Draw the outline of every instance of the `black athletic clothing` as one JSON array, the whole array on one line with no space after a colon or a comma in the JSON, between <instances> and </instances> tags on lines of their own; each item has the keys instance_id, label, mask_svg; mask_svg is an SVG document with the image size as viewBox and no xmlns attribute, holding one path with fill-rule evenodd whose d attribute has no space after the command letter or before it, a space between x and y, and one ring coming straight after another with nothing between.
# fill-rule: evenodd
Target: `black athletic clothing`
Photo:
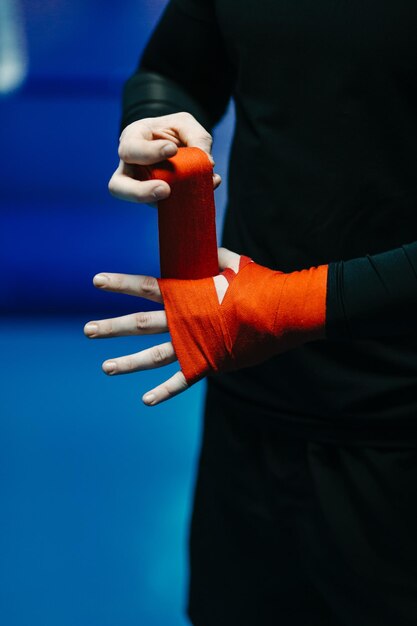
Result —
<instances>
[{"instance_id":1,"label":"black athletic clothing","mask_svg":"<svg viewBox=\"0 0 417 626\"><path fill-rule=\"evenodd\" d=\"M326 336L331 339L366 339L409 334L416 332L417 310L417 241L397 249L344 262L333 263L329 264L326 321Z\"/></svg>"},{"instance_id":2,"label":"black athletic clothing","mask_svg":"<svg viewBox=\"0 0 417 626\"><path fill-rule=\"evenodd\" d=\"M159 115L184 110L193 114L207 130L211 130L224 113L231 96L234 74L214 12L214 6L211 1L192 2L186 3L175 0L168 4L140 59L140 72L133 75L126 84L124 94L122 120L122 128L134 121L143 117ZM164 86L160 83L163 78L172 81Z\"/></svg>"},{"instance_id":3,"label":"black athletic clothing","mask_svg":"<svg viewBox=\"0 0 417 626\"><path fill-rule=\"evenodd\" d=\"M188 610L192 623L201 626L414 626L417 622L417 552L416 531L417 509L417 447L336 445L285 436L257 419L257 414L245 415L232 410L210 388L207 400L203 441L190 536L191 580Z\"/></svg>"},{"instance_id":4,"label":"black athletic clothing","mask_svg":"<svg viewBox=\"0 0 417 626\"><path fill-rule=\"evenodd\" d=\"M417 5L412 0L356 2L269 0L255 1L211 0L172 0L142 55L140 70L126 85L123 125L147 115L155 115L187 109L210 129L222 115L231 94L236 104L236 126L230 161L228 200L222 244L270 268L290 271L324 263L331 264L330 285L338 288L330 306L329 339L307 344L255 367L214 377L211 384L224 389L243 411L256 404L256 421L273 419L277 427L302 435L313 430L324 439L343 440L347 429L352 437L375 442L379 433L390 431L392 441L407 440L417 418L417 333L412 330L416 304L415 271L417 260L417 203L416 152L417 140L417 95L415 41L417 29ZM154 100L147 90L151 82L159 84L159 94ZM165 78L177 93L160 89Z\"/></svg>"},{"instance_id":5,"label":"black athletic clothing","mask_svg":"<svg viewBox=\"0 0 417 626\"><path fill-rule=\"evenodd\" d=\"M140 118L188 110L210 131L223 114L231 95L236 103L236 124L229 171L228 203L222 244L270 268L291 271L329 262L327 340L311 343L252 368L209 378L203 437L190 538L191 564L189 614L197 626L410 626L417 624L417 543L415 539L417 464L417 333L413 330L416 311L417 211L416 153L417 137L416 45L417 5L413 0L382 1L304 0L171 0L141 59L140 68L125 86L122 127Z\"/></svg>"}]
</instances>

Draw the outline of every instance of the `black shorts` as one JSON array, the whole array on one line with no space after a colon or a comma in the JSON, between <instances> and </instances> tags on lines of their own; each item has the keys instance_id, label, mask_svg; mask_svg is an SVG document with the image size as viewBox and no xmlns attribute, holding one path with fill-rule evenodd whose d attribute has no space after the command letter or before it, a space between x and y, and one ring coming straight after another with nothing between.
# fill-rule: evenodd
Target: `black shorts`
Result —
<instances>
[{"instance_id":1,"label":"black shorts","mask_svg":"<svg viewBox=\"0 0 417 626\"><path fill-rule=\"evenodd\" d=\"M339 445L303 440L281 434L270 426L257 424L256 413L251 419L223 409L220 396L209 388L206 403L204 430L190 534L190 580L188 613L192 623L198 626L417 626L417 445L401 446L371 446Z\"/></svg>"}]
</instances>

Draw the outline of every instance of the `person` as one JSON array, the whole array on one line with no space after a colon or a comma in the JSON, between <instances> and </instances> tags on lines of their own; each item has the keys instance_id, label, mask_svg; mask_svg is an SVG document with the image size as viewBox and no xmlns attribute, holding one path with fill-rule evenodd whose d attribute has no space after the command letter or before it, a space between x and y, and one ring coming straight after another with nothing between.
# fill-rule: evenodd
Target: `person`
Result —
<instances>
[{"instance_id":1,"label":"person","mask_svg":"<svg viewBox=\"0 0 417 626\"><path fill-rule=\"evenodd\" d=\"M409 626L417 624L417 497L417 185L416 181L417 95L415 41L417 6L411 2L292 2L212 0L170 0L146 47L138 67L125 86L118 166L108 185L115 197L146 204L168 197L170 189L166 182L137 180L135 165L156 163L175 154L180 146L197 146L211 156L211 131L223 115L231 96L235 102L236 122L230 159L227 207L217 277L188 282L106 273L94 277L95 286L163 302L166 309L89 323L84 331L91 338L170 331L172 340L134 355L105 361L103 368L108 374L121 374L180 361L178 373L143 396L150 407L183 391L196 380L208 375L203 437L190 531L190 576L188 615L195 626L293 626ZM187 355L200 364L193 372Z\"/></svg>"}]
</instances>

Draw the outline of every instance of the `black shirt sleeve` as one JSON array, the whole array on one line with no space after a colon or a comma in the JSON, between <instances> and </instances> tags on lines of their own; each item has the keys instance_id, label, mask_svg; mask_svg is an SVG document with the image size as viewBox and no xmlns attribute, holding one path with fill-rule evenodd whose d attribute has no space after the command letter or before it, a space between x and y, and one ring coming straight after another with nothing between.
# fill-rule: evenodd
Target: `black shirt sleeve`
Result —
<instances>
[{"instance_id":1,"label":"black shirt sleeve","mask_svg":"<svg viewBox=\"0 0 417 626\"><path fill-rule=\"evenodd\" d=\"M189 111L209 132L220 119L224 113L231 95L232 85L232 72L211 0L171 0L151 36L140 60L137 70L125 85L123 99L122 129L129 124L144 117L157 116L182 111Z\"/></svg>"},{"instance_id":2,"label":"black shirt sleeve","mask_svg":"<svg viewBox=\"0 0 417 626\"><path fill-rule=\"evenodd\" d=\"M336 340L367 339L404 335L417 332L417 241L383 253L365 256L360 258L329 264L327 298L326 332L327 338Z\"/></svg>"},{"instance_id":3,"label":"black shirt sleeve","mask_svg":"<svg viewBox=\"0 0 417 626\"><path fill-rule=\"evenodd\" d=\"M136 71L126 84L124 90L121 128L141 118L163 115L188 110L209 132L222 117L232 92L234 73L216 17L212 0L170 0L145 49ZM387 252L329 264L327 299L326 334L329 339L338 340L367 339L400 335L415 331L415 321L417 317L417 242Z\"/></svg>"}]
</instances>

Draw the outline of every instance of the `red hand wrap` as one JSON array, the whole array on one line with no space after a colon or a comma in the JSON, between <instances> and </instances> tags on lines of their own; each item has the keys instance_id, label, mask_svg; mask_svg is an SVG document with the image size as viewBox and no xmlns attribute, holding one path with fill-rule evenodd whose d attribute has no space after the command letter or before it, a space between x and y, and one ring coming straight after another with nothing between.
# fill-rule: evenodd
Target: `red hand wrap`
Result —
<instances>
[{"instance_id":1,"label":"red hand wrap","mask_svg":"<svg viewBox=\"0 0 417 626\"><path fill-rule=\"evenodd\" d=\"M212 171L212 166L206 153L198 148L179 148L175 156L153 166L139 166L139 176L143 179L162 179L171 186L171 195L158 203L158 222L161 277L166 278L200 278L217 275L218 271L218 264Z\"/></svg>"},{"instance_id":2,"label":"red hand wrap","mask_svg":"<svg viewBox=\"0 0 417 626\"><path fill-rule=\"evenodd\" d=\"M247 257L241 256L238 274L227 268L223 273L230 284L220 305L212 276L218 274L217 248L215 230L213 189L211 164L203 151L193 148L181 148L176 156L161 164L143 170L147 177L166 180L173 189L169 198L159 203L160 250L162 279L158 280L163 299L172 340L182 371L188 383L192 384L207 374L254 365L274 355L312 340L323 338L325 334L326 294L328 265L323 265L287 274L260 266Z\"/></svg>"},{"instance_id":3,"label":"red hand wrap","mask_svg":"<svg viewBox=\"0 0 417 626\"><path fill-rule=\"evenodd\" d=\"M239 271L231 281L221 304L219 304L213 278L195 280L159 280L172 341L183 373L188 383L192 384L207 374L254 365L274 355L312 340L324 338L327 274L328 265L324 265L287 274L271 270L253 262L247 257L242 256Z\"/></svg>"}]
</instances>

